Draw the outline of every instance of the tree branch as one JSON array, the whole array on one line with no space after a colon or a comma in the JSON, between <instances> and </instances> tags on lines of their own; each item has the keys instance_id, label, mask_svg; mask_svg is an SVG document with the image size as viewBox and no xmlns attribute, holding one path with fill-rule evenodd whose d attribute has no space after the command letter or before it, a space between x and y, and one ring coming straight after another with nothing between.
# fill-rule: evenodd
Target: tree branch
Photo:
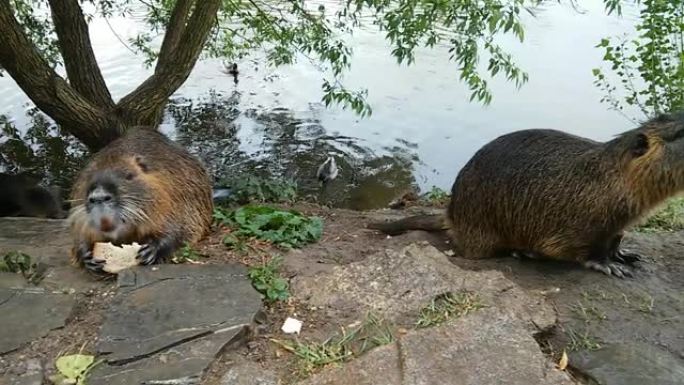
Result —
<instances>
[{"instance_id":1,"label":"tree branch","mask_svg":"<svg viewBox=\"0 0 684 385\"><path fill-rule=\"evenodd\" d=\"M184 33L189 13L193 3L193 0L178 0L176 3L169 21L163 41L160 50L158 59L157 68L168 65L169 60L173 57L173 53L177 49L180 39Z\"/></svg>"},{"instance_id":2,"label":"tree branch","mask_svg":"<svg viewBox=\"0 0 684 385\"><path fill-rule=\"evenodd\" d=\"M95 57L89 36L88 26L81 9L78 0L48 0L52 12L52 16L55 28L59 41L59 46L65 66L69 82L74 89L95 104L107 108L113 108L114 104Z\"/></svg>"},{"instance_id":3,"label":"tree branch","mask_svg":"<svg viewBox=\"0 0 684 385\"><path fill-rule=\"evenodd\" d=\"M209 33L216 19L221 0L202 0L198 1L183 33L178 40L175 48L164 54L168 56L168 60L159 61L155 69L155 73L146 80L137 88L119 101L117 107L122 115L131 115L152 117L160 114L160 106L164 106L169 97L182 85L190 74L203 48Z\"/></svg>"},{"instance_id":4,"label":"tree branch","mask_svg":"<svg viewBox=\"0 0 684 385\"><path fill-rule=\"evenodd\" d=\"M9 0L0 0L0 65L6 70L19 86L41 110L57 121L90 148L98 148L102 142L117 135L114 129L106 133L94 128L108 126L107 114L101 109L75 90L48 65L34 45L25 34L21 26L14 16Z\"/></svg>"}]
</instances>

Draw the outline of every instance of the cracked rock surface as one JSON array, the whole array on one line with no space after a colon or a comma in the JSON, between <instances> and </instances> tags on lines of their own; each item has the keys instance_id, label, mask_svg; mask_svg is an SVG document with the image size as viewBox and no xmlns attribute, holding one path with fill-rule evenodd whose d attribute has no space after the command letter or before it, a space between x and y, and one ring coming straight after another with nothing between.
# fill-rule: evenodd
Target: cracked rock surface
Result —
<instances>
[{"instance_id":1,"label":"cracked rock surface","mask_svg":"<svg viewBox=\"0 0 684 385\"><path fill-rule=\"evenodd\" d=\"M64 221L32 218L0 218L0 256L11 251L23 252L32 257L31 262L44 264L51 267L42 284L38 287L27 282L20 274L10 273L0 273L0 314L2 314L0 332L0 354L11 352L29 342L46 335L52 330L63 326L75 303L74 296L66 293L74 284L80 286L85 280L70 280L60 276L60 271L67 271L68 259L66 255L69 242ZM66 284L58 285L50 285L55 279Z\"/></svg>"},{"instance_id":2,"label":"cracked rock surface","mask_svg":"<svg viewBox=\"0 0 684 385\"><path fill-rule=\"evenodd\" d=\"M130 270L119 276L119 288L100 331L96 349L107 362L94 370L89 381L92 385L104 384L113 385L135 384L153 381L178 384L197 384L203 371L226 344L233 342L241 337L261 307L261 299L246 277L246 268L236 265L211 266L181 265L159 265L152 267L141 267Z\"/></svg>"},{"instance_id":3,"label":"cracked rock surface","mask_svg":"<svg viewBox=\"0 0 684 385\"><path fill-rule=\"evenodd\" d=\"M436 296L446 292L468 291L476 294L485 307L436 327L412 330L388 345L374 349L364 355L337 368L323 371L303 382L299 385L453 385L499 384L514 385L570 385L574 383L565 372L557 370L533 337L534 333L551 327L555 321L553 309L540 295L528 294L497 271L467 271L449 263L445 255L427 243L415 243L398 250L389 250L375 254L360 262L333 268L332 272L296 280L294 287L295 293L319 308L356 312L361 316L367 311L378 313L389 320L409 322L417 316L421 308Z\"/></svg>"},{"instance_id":4,"label":"cracked rock surface","mask_svg":"<svg viewBox=\"0 0 684 385\"><path fill-rule=\"evenodd\" d=\"M535 340L526 330L524 323L510 314L491 308L433 328L412 331L398 338L396 342L373 350L358 359L337 368L322 372L297 385L344 385L348 384L363 385L495 385L575 385L566 373L555 369L550 361L544 356Z\"/></svg>"}]
</instances>

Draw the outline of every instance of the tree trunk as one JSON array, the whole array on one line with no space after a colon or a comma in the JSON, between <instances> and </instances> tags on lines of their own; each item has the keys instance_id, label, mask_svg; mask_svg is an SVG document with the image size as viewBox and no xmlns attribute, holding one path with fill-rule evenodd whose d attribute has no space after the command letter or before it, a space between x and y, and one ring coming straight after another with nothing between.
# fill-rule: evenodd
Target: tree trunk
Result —
<instances>
[{"instance_id":1,"label":"tree trunk","mask_svg":"<svg viewBox=\"0 0 684 385\"><path fill-rule=\"evenodd\" d=\"M143 125L156 127L160 122L168 99L186 80L199 57L216 17L221 0L178 0L167 29L154 73L137 88L114 104L94 57L88 33L87 24L77 0L49 0L56 31L68 78L69 83L55 72L40 54L15 17L9 0L0 0L0 64L36 105L62 127L81 141L92 151L97 151L122 134L128 127Z\"/></svg>"}]
</instances>

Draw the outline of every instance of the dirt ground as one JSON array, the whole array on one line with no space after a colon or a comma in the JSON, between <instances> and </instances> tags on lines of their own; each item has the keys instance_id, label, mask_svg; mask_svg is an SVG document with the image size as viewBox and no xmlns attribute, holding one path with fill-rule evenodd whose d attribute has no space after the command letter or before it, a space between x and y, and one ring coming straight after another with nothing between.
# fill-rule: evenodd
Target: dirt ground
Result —
<instances>
[{"instance_id":1,"label":"dirt ground","mask_svg":"<svg viewBox=\"0 0 684 385\"><path fill-rule=\"evenodd\" d=\"M598 344L632 338L662 347L677 357L684 359L684 297L684 232L652 234L629 233L625 244L646 258L635 278L619 279L567 264L506 258L478 261L452 257L451 261L460 267L469 270L497 269L525 289L545 292L558 311L559 326L543 343L555 357L564 348L569 351L586 349L593 343ZM427 241L439 249L449 250L449 242L444 234L416 231L392 238L365 228L367 223L387 215L398 216L410 215L406 210L389 210L385 212L363 212L325 208L309 204L299 204L292 207L308 215L316 215L324 218L324 231L320 241L300 249L287 252L273 249L262 243L249 243L253 248L243 252L230 251L222 242L225 230L217 229L197 247L202 263L217 264L235 261L250 266L262 263L270 254L277 252L285 256L283 274L288 278L311 275L342 265L362 260L375 252L388 248L396 249L417 241ZM284 338L279 329L286 317L292 316L305 322L299 339L321 341L354 321L350 319L333 319L317 309L313 309L293 298L286 302L266 307L256 335L218 358L204 376L203 385L218 385L223 374L234 361L245 360L256 362L291 380L296 378L296 365L293 355L272 342L271 338ZM58 355L82 350L87 353L93 347L104 309L115 290L116 283L107 280L79 299L77 309L64 327L0 359L0 371L7 371L12 362L24 361L28 358L41 358L46 362L53 362Z\"/></svg>"},{"instance_id":2,"label":"dirt ground","mask_svg":"<svg viewBox=\"0 0 684 385\"><path fill-rule=\"evenodd\" d=\"M558 312L559 322L557 328L539 343L556 359L564 349L570 353L593 349L605 343L633 340L648 343L663 348L677 357L684 359L684 295L684 256L681 252L684 248L684 231L654 234L628 233L624 246L642 254L645 260L639 267L634 278L622 279L611 277L568 263L500 258L488 260L468 260L454 256L450 258L453 263L467 270L497 270L526 290L544 292ZM390 210L383 213L331 210L310 205L297 205L296 209L310 215L318 215L325 219L324 233L320 242L287 255L285 269L286 276L308 275L329 269L336 265L359 261L376 252L388 248L397 249L412 242L427 241L440 250L448 251L450 242L444 233L410 232L393 238L365 228L367 223L385 215L404 216L410 214L402 210ZM353 321L346 319L331 319L292 300L290 304L268 309L268 320L261 335L234 354L227 355L215 363L205 378L205 384L216 385L226 366L239 359L249 359L275 370L281 375L297 370L292 365L292 355L277 347L269 338L281 336L279 328L286 316L295 316L305 322L301 338L305 340L321 341ZM210 252L212 264L218 258L234 258L214 243Z\"/></svg>"}]
</instances>

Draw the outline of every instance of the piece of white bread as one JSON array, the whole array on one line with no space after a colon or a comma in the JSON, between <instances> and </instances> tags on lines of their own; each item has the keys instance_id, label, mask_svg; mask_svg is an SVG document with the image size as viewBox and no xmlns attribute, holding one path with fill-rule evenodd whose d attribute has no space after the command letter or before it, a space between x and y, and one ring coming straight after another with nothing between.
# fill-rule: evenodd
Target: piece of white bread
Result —
<instances>
[{"instance_id":1,"label":"piece of white bread","mask_svg":"<svg viewBox=\"0 0 684 385\"><path fill-rule=\"evenodd\" d=\"M114 274L133 266L138 265L137 253L141 246L137 243L123 245L120 247L114 245L110 242L105 243L99 242L94 244L93 253L93 258L106 261L103 267L104 271Z\"/></svg>"}]
</instances>

